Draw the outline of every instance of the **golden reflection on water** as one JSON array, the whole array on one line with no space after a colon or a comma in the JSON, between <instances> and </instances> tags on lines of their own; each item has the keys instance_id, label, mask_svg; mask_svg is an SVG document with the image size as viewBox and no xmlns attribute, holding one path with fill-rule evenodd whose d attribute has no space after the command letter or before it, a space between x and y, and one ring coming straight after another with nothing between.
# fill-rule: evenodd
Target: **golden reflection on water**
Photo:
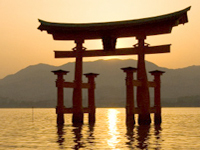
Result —
<instances>
[{"instance_id":1,"label":"golden reflection on water","mask_svg":"<svg viewBox=\"0 0 200 150\"><path fill-rule=\"evenodd\" d=\"M64 126L56 126L56 117L54 109L34 109L34 122L32 119L32 109L0 109L0 149L4 150L17 149L42 150L46 149L51 150L70 149L81 150L86 149L102 150L106 149L111 150L121 149L130 150L134 149L141 150L169 150L173 149L196 150L200 149L199 137L200 125L200 108L163 108L163 122L161 126L155 126L152 124L149 126L140 126L136 124L133 126L127 126L125 123L125 111L121 108L112 109L100 108L97 111L97 122L93 125L88 124L87 118L82 126L73 126L71 122L72 114L65 115L65 122ZM85 119L89 116L85 115Z\"/></svg>"},{"instance_id":2,"label":"golden reflection on water","mask_svg":"<svg viewBox=\"0 0 200 150\"><path fill-rule=\"evenodd\" d=\"M77 150L86 148L91 149L98 146L98 148L104 149L108 149L119 150L125 147L128 149L132 149L137 148L142 150L145 149L161 149L160 139L160 135L161 127L159 126L153 126L156 128L154 129L150 126L141 126L127 125L125 129L125 123L123 124L120 117L122 112L116 109L108 109L106 115L105 119L100 122L102 126L95 127L95 124L77 125L57 126L57 134L58 136L57 141L60 149L65 149L66 147ZM104 123L107 126L103 126ZM123 133L124 130L127 133Z\"/></svg>"},{"instance_id":3,"label":"golden reflection on water","mask_svg":"<svg viewBox=\"0 0 200 150\"><path fill-rule=\"evenodd\" d=\"M117 114L118 116L119 111L115 109L109 109L108 112L108 126L109 130L108 132L110 136L110 137L107 141L108 145L112 147L113 148L115 148L120 141L118 138L119 136L119 132L117 126L118 119Z\"/></svg>"}]
</instances>

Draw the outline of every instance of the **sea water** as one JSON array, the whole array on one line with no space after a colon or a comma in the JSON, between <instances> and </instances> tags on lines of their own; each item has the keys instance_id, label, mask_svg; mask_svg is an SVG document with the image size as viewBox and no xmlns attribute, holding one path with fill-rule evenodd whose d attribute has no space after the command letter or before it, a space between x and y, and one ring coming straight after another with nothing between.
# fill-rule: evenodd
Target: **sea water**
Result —
<instances>
[{"instance_id":1,"label":"sea water","mask_svg":"<svg viewBox=\"0 0 200 150\"><path fill-rule=\"evenodd\" d=\"M162 108L162 122L161 126L154 126L153 121L150 126L139 126L137 123L137 114L136 117L136 126L127 127L125 123L125 108L98 108L96 115L96 122L93 126L88 124L88 115L84 114L84 124L81 126L73 126L71 122L72 114L65 114L65 123L63 127L57 127L55 109L48 109L30 108L28 109L0 109L0 150L48 150L71 149L86 149L92 150L101 149L119 150L123 149L132 150L132 149L137 150L143 149L148 150L161 150L159 149L168 150L200 150L200 108ZM150 117L153 119L153 115Z\"/></svg>"}]
</instances>

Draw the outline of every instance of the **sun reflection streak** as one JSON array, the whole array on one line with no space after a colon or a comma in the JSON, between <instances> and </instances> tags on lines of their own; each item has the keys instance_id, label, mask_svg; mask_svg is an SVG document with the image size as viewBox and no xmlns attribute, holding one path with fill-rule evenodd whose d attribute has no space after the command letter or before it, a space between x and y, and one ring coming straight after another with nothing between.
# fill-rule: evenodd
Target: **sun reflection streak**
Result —
<instances>
[{"instance_id":1,"label":"sun reflection streak","mask_svg":"<svg viewBox=\"0 0 200 150\"><path fill-rule=\"evenodd\" d=\"M117 126L118 119L117 115L119 112L115 109L109 109L108 112L108 123L109 127L108 125L109 130L108 132L111 137L111 138L107 140L108 145L112 147L112 148L116 148L117 144L121 141L118 139L119 134Z\"/></svg>"}]
</instances>

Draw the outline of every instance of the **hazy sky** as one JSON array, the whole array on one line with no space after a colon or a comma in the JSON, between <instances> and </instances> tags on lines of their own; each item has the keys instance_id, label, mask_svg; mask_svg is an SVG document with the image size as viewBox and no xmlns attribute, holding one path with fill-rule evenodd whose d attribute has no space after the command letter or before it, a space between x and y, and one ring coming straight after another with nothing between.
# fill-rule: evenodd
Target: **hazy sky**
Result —
<instances>
[{"instance_id":1,"label":"hazy sky","mask_svg":"<svg viewBox=\"0 0 200 150\"><path fill-rule=\"evenodd\" d=\"M74 59L55 59L53 50L71 50L74 46L74 41L54 41L51 35L48 34L37 29L40 24L37 19L55 22L78 23L114 21L126 20L142 18L155 16L170 13L181 10L191 5L192 7L188 14L189 23L175 27L174 27L171 34L147 37L146 42L152 45L172 44L171 49L171 53L148 55L145 59L163 67L174 68L180 68L195 65L200 65L200 29L199 31L200 23L200 0L0 0L0 16L1 20L0 37L0 78L2 78L9 74L12 74L30 65L34 65L40 63L44 63L54 65L61 65L70 61L74 61ZM130 47L136 43L135 38L130 38L128 39L119 39L117 43L117 47ZM91 41L85 41L84 46L88 49L97 49L102 48L101 41ZM98 58L86 58L84 61L99 59L109 59L102 56ZM131 56L127 57L119 57L123 59L128 58L138 58L135 56Z\"/></svg>"}]
</instances>

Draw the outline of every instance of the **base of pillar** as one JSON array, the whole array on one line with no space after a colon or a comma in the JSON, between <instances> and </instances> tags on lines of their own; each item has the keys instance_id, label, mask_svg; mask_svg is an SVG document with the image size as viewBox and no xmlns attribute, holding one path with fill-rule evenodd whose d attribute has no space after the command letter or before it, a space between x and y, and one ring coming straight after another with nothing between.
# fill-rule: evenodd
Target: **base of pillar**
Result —
<instances>
[{"instance_id":1,"label":"base of pillar","mask_svg":"<svg viewBox=\"0 0 200 150\"><path fill-rule=\"evenodd\" d=\"M162 123L161 114L155 114L154 119L154 124L158 125Z\"/></svg>"},{"instance_id":2,"label":"base of pillar","mask_svg":"<svg viewBox=\"0 0 200 150\"><path fill-rule=\"evenodd\" d=\"M138 120L138 124L141 125L150 125L151 123L151 121L150 114L139 114Z\"/></svg>"},{"instance_id":3,"label":"base of pillar","mask_svg":"<svg viewBox=\"0 0 200 150\"><path fill-rule=\"evenodd\" d=\"M57 114L57 124L59 125L63 125L64 123L64 114Z\"/></svg>"},{"instance_id":4,"label":"base of pillar","mask_svg":"<svg viewBox=\"0 0 200 150\"><path fill-rule=\"evenodd\" d=\"M95 123L96 119L95 117L95 113L89 113L89 123Z\"/></svg>"},{"instance_id":5,"label":"base of pillar","mask_svg":"<svg viewBox=\"0 0 200 150\"><path fill-rule=\"evenodd\" d=\"M77 124L83 124L83 117L84 117L83 113L73 113L72 119L72 123Z\"/></svg>"},{"instance_id":6,"label":"base of pillar","mask_svg":"<svg viewBox=\"0 0 200 150\"><path fill-rule=\"evenodd\" d=\"M134 115L126 115L126 124L129 125L134 125L135 123L135 119Z\"/></svg>"}]
</instances>

